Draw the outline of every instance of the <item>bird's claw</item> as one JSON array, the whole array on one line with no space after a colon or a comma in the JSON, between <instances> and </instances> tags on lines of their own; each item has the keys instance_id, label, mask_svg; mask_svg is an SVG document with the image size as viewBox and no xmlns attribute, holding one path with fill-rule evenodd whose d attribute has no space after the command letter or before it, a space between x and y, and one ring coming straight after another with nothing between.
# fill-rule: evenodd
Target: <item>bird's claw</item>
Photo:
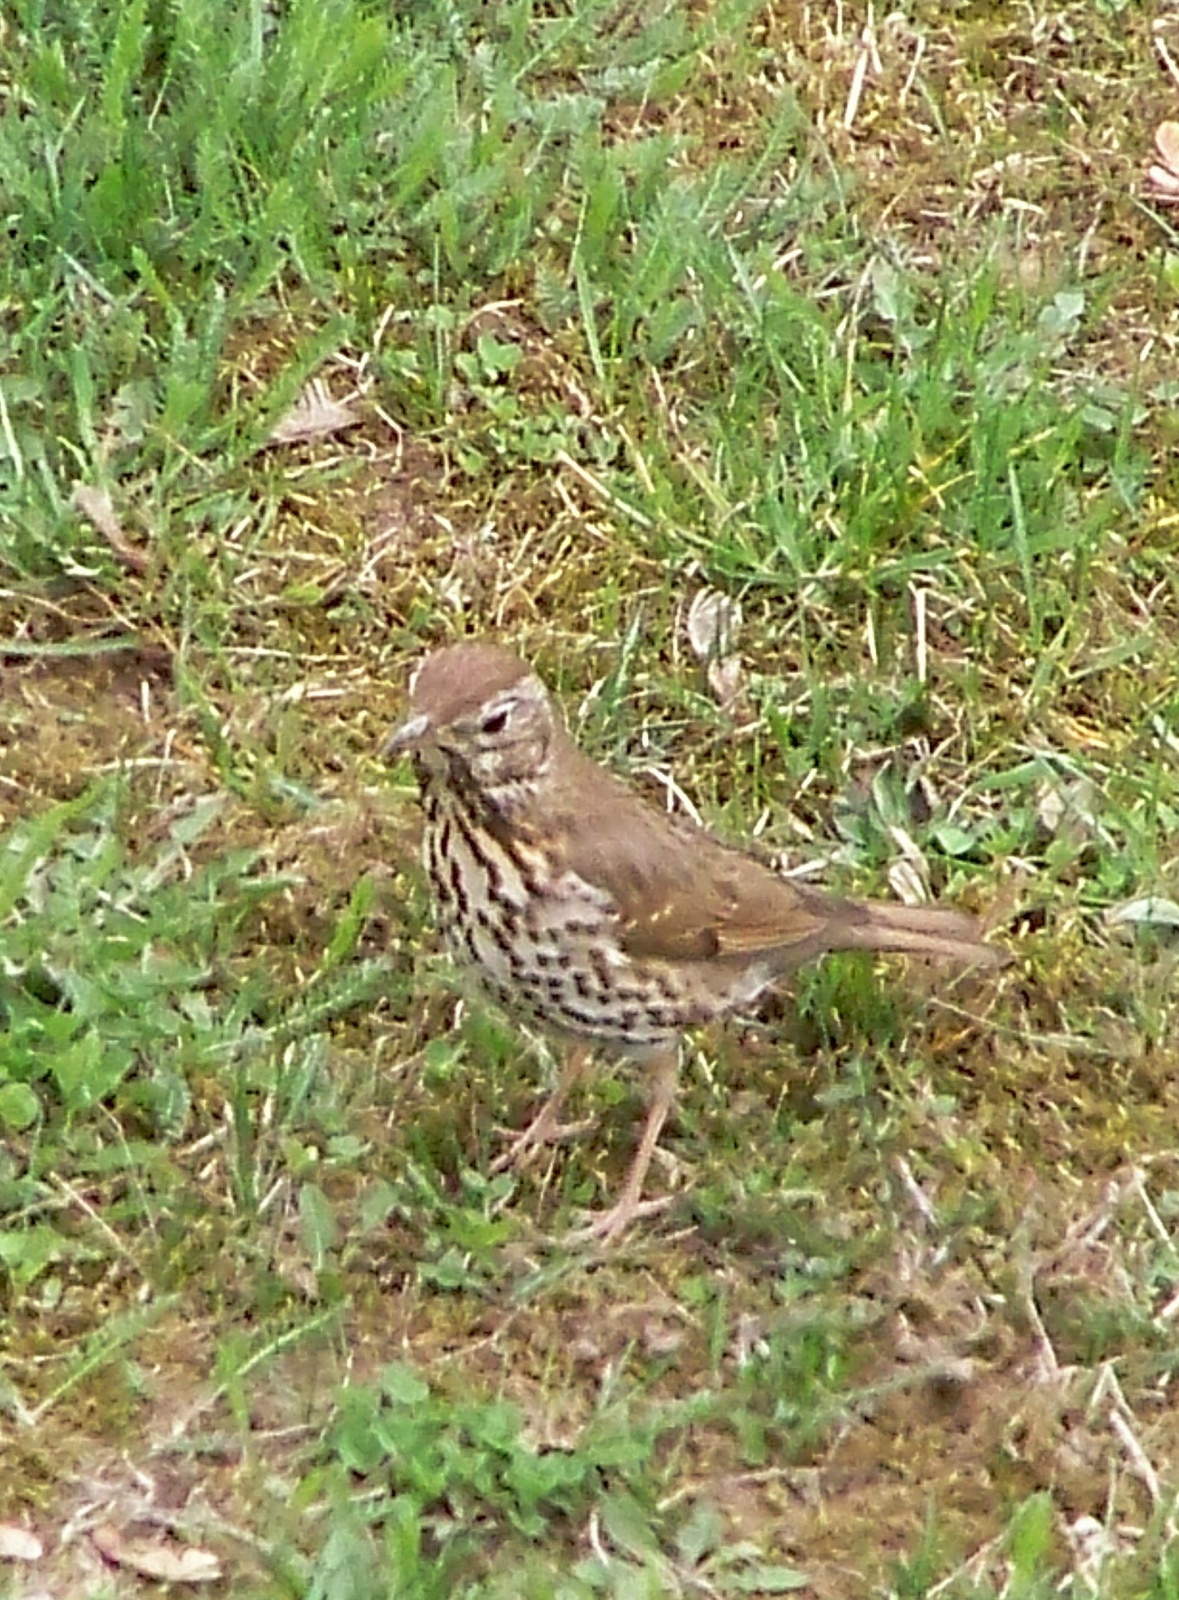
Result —
<instances>
[{"instance_id":1,"label":"bird's claw","mask_svg":"<svg viewBox=\"0 0 1179 1600\"><path fill-rule=\"evenodd\" d=\"M572 1141L593 1130L598 1118L590 1117L566 1124L558 1123L555 1117L546 1120L543 1112L528 1127L513 1136L507 1148L492 1160L489 1170L494 1174L513 1168L542 1148L554 1144Z\"/></svg>"},{"instance_id":2,"label":"bird's claw","mask_svg":"<svg viewBox=\"0 0 1179 1600\"><path fill-rule=\"evenodd\" d=\"M563 1235L562 1243L568 1246L591 1244L609 1247L617 1243L627 1231L633 1222L641 1218L657 1215L666 1210L674 1201L675 1196L669 1195L647 1200L625 1197L608 1210L592 1217L586 1224Z\"/></svg>"}]
</instances>

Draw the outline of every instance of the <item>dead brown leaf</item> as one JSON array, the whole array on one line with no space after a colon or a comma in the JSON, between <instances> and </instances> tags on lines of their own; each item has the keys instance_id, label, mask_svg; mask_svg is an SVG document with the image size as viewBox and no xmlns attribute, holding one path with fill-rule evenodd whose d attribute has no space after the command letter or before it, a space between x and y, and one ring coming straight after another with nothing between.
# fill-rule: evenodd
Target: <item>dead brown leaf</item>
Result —
<instances>
[{"instance_id":1,"label":"dead brown leaf","mask_svg":"<svg viewBox=\"0 0 1179 1600\"><path fill-rule=\"evenodd\" d=\"M129 542L115 512L109 491L78 482L73 486L72 500L77 509L90 520L119 560L129 569L140 574L147 572L149 560L145 552Z\"/></svg>"},{"instance_id":2,"label":"dead brown leaf","mask_svg":"<svg viewBox=\"0 0 1179 1600\"><path fill-rule=\"evenodd\" d=\"M192 1583L216 1581L221 1577L221 1563L213 1553L192 1546L180 1546L169 1540L144 1538L126 1539L112 1524L100 1524L91 1531L91 1540L105 1560L158 1581Z\"/></svg>"},{"instance_id":3,"label":"dead brown leaf","mask_svg":"<svg viewBox=\"0 0 1179 1600\"><path fill-rule=\"evenodd\" d=\"M306 386L295 403L274 426L268 438L269 444L291 444L331 436L359 423L362 419L347 403L334 400L322 380L314 380Z\"/></svg>"}]
</instances>

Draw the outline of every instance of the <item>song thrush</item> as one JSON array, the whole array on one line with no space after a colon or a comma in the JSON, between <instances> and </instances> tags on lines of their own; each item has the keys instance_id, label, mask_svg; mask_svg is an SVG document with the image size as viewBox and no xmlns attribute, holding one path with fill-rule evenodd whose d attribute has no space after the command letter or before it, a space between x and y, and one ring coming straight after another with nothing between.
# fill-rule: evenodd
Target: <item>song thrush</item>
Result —
<instances>
[{"instance_id":1,"label":"song thrush","mask_svg":"<svg viewBox=\"0 0 1179 1600\"><path fill-rule=\"evenodd\" d=\"M642 1185L675 1094L679 1042L685 1030L749 1006L771 985L801 963L832 949L894 951L977 963L997 960L970 917L952 910L836 898L778 876L767 865L651 807L574 745L539 677L511 651L492 643L464 643L427 655L412 679L410 716L386 741L385 754L414 751L425 814L424 859L443 933L457 962L475 969L485 989L505 1007L573 1046L554 1094L530 1126L516 1138L501 1166L556 1134L561 1103L597 1045L645 1064L653 1077L648 1118L618 1201L584 1232L610 1242L637 1216L666 1202L642 1203Z\"/></svg>"}]
</instances>

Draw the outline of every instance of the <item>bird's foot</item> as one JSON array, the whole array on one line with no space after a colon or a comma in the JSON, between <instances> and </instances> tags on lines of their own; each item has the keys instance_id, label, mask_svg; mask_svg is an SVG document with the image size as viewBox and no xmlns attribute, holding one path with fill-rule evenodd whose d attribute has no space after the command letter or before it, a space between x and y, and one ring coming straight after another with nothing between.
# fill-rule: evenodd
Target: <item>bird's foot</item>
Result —
<instances>
[{"instance_id":1,"label":"bird's foot","mask_svg":"<svg viewBox=\"0 0 1179 1600\"><path fill-rule=\"evenodd\" d=\"M671 1195L645 1200L625 1194L617 1204L605 1212L595 1215L584 1225L565 1234L560 1242L569 1246L596 1244L608 1248L619 1242L635 1220L660 1214L673 1203L675 1197Z\"/></svg>"},{"instance_id":2,"label":"bird's foot","mask_svg":"<svg viewBox=\"0 0 1179 1600\"><path fill-rule=\"evenodd\" d=\"M558 1121L558 1110L549 1102L526 1128L512 1137L507 1147L490 1164L490 1172L496 1174L522 1164L537 1151L543 1147L576 1139L593 1129L598 1119L591 1117L563 1124Z\"/></svg>"}]
</instances>

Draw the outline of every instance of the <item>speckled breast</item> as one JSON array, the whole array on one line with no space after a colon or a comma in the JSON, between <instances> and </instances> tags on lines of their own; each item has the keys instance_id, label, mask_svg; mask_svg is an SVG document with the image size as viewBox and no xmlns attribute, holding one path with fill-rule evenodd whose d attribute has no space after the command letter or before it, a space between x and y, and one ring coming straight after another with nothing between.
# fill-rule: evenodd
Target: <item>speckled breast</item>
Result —
<instances>
[{"instance_id":1,"label":"speckled breast","mask_svg":"<svg viewBox=\"0 0 1179 1600\"><path fill-rule=\"evenodd\" d=\"M546 1028L598 1042L621 1053L642 1056L667 1048L690 1026L709 1019L727 1005L712 983L702 986L691 965L632 960L620 946L617 919L610 897L574 874L557 868L539 847L515 841L503 829L491 830L474 819L447 785L434 782L425 787L424 863L435 893L438 921L456 962L475 970L483 987L509 1011L523 1012Z\"/></svg>"}]
</instances>

